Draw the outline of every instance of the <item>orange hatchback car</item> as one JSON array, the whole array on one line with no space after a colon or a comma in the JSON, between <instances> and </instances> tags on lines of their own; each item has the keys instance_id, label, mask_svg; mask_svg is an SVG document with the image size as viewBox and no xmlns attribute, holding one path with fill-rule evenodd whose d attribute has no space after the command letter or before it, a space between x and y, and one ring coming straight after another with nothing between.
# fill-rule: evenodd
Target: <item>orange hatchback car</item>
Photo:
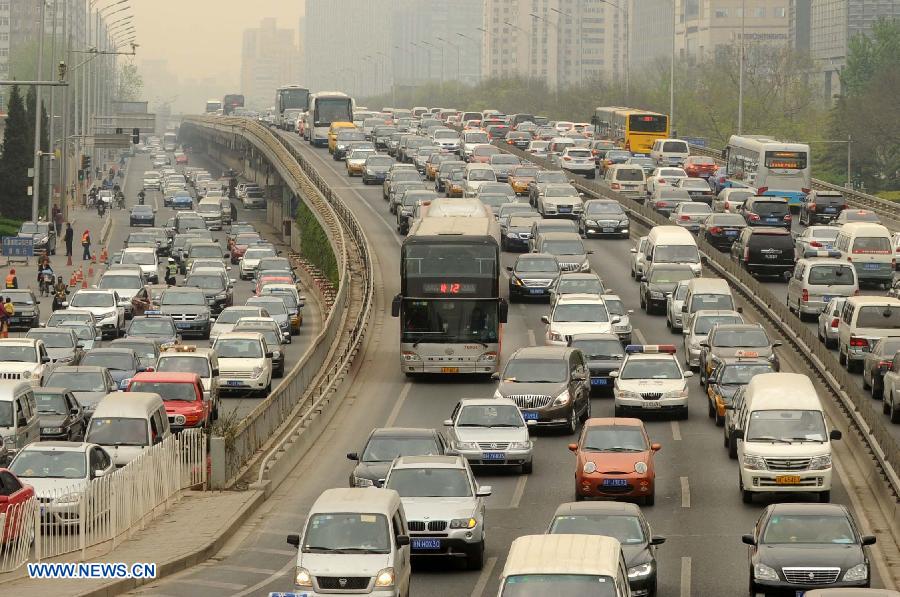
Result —
<instances>
[{"instance_id":1,"label":"orange hatchback car","mask_svg":"<svg viewBox=\"0 0 900 597\"><path fill-rule=\"evenodd\" d=\"M569 449L576 454L575 487L575 497L577 501L592 497L601 498L635 498L645 505L653 505L655 500L655 477L654 456L661 448L660 444L651 442L641 420L634 418L591 418L584 423L578 444L569 444Z\"/></svg>"}]
</instances>

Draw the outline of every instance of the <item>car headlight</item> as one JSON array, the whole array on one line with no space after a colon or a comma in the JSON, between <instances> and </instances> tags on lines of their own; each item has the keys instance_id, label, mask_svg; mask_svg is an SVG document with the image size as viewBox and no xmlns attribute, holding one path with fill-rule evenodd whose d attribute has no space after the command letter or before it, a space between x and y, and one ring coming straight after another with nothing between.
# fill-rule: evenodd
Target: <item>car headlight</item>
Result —
<instances>
[{"instance_id":1,"label":"car headlight","mask_svg":"<svg viewBox=\"0 0 900 597\"><path fill-rule=\"evenodd\" d=\"M78 503L81 499L81 493L69 493L56 498L55 502L58 504L74 504Z\"/></svg>"},{"instance_id":2,"label":"car headlight","mask_svg":"<svg viewBox=\"0 0 900 597\"><path fill-rule=\"evenodd\" d=\"M522 441L520 442L512 442L508 445L510 450L527 450L532 448L532 441Z\"/></svg>"},{"instance_id":3,"label":"car headlight","mask_svg":"<svg viewBox=\"0 0 900 597\"><path fill-rule=\"evenodd\" d=\"M832 458L830 454L826 454L812 457L809 464L809 470L821 470L830 469L832 466Z\"/></svg>"},{"instance_id":4,"label":"car headlight","mask_svg":"<svg viewBox=\"0 0 900 597\"><path fill-rule=\"evenodd\" d=\"M119 382L119 388L123 390L127 388L131 380L131 378L125 378Z\"/></svg>"},{"instance_id":5,"label":"car headlight","mask_svg":"<svg viewBox=\"0 0 900 597\"><path fill-rule=\"evenodd\" d=\"M375 587L390 587L394 585L395 577L394 569L391 567L381 570L376 576L375 583Z\"/></svg>"},{"instance_id":6,"label":"car headlight","mask_svg":"<svg viewBox=\"0 0 900 597\"><path fill-rule=\"evenodd\" d=\"M665 296L663 292L654 290L650 290L649 294L650 298L660 300L661 300L666 297Z\"/></svg>"},{"instance_id":7,"label":"car headlight","mask_svg":"<svg viewBox=\"0 0 900 597\"><path fill-rule=\"evenodd\" d=\"M374 482L370 479L362 478L354 476L354 487L369 487L374 486Z\"/></svg>"},{"instance_id":8,"label":"car headlight","mask_svg":"<svg viewBox=\"0 0 900 597\"><path fill-rule=\"evenodd\" d=\"M670 391L663 394L662 398L667 399L673 399L688 398L688 392L687 388L682 388L684 389Z\"/></svg>"},{"instance_id":9,"label":"car headlight","mask_svg":"<svg viewBox=\"0 0 900 597\"><path fill-rule=\"evenodd\" d=\"M627 569L627 576L629 580L633 580L646 577L652 572L653 566L651 562L647 562Z\"/></svg>"},{"instance_id":10,"label":"car headlight","mask_svg":"<svg viewBox=\"0 0 900 597\"><path fill-rule=\"evenodd\" d=\"M252 377L259 377L263 372L263 368L259 366L256 366L252 371Z\"/></svg>"},{"instance_id":11,"label":"car headlight","mask_svg":"<svg viewBox=\"0 0 900 597\"><path fill-rule=\"evenodd\" d=\"M474 450L478 449L478 444L475 442L468 442L456 441L452 443L452 444L455 449L460 450Z\"/></svg>"},{"instance_id":12,"label":"car headlight","mask_svg":"<svg viewBox=\"0 0 900 597\"><path fill-rule=\"evenodd\" d=\"M565 390L557 396L554 400L551 406L563 406L569 403L570 397L568 390Z\"/></svg>"},{"instance_id":13,"label":"car headlight","mask_svg":"<svg viewBox=\"0 0 900 597\"><path fill-rule=\"evenodd\" d=\"M507 239L508 238L518 239L519 237L518 233L512 232L506 232Z\"/></svg>"},{"instance_id":14,"label":"car headlight","mask_svg":"<svg viewBox=\"0 0 900 597\"><path fill-rule=\"evenodd\" d=\"M579 270L583 272L591 270L590 269L590 264L588 260L585 260L580 266Z\"/></svg>"},{"instance_id":15,"label":"car headlight","mask_svg":"<svg viewBox=\"0 0 900 597\"><path fill-rule=\"evenodd\" d=\"M450 522L450 529L473 529L477 524L477 520L471 516L470 518L456 519L452 519Z\"/></svg>"},{"instance_id":16,"label":"car headlight","mask_svg":"<svg viewBox=\"0 0 900 597\"><path fill-rule=\"evenodd\" d=\"M588 219L584 222L588 225L592 226L596 226L598 225L596 220Z\"/></svg>"},{"instance_id":17,"label":"car headlight","mask_svg":"<svg viewBox=\"0 0 900 597\"><path fill-rule=\"evenodd\" d=\"M869 575L868 571L868 567L866 563L861 563L847 570L843 578L843 581L862 581L867 579Z\"/></svg>"},{"instance_id":18,"label":"car headlight","mask_svg":"<svg viewBox=\"0 0 900 597\"><path fill-rule=\"evenodd\" d=\"M118 313L117 310L112 310L101 315L101 319L103 319L117 317Z\"/></svg>"},{"instance_id":19,"label":"car headlight","mask_svg":"<svg viewBox=\"0 0 900 597\"><path fill-rule=\"evenodd\" d=\"M745 454L743 458L743 466L750 470L767 470L767 466L764 458L760 456L755 455Z\"/></svg>"},{"instance_id":20,"label":"car headlight","mask_svg":"<svg viewBox=\"0 0 900 597\"><path fill-rule=\"evenodd\" d=\"M777 572L773 568L761 563L754 564L754 576L755 580L759 580L778 581L779 579Z\"/></svg>"},{"instance_id":21,"label":"car headlight","mask_svg":"<svg viewBox=\"0 0 900 597\"><path fill-rule=\"evenodd\" d=\"M640 395L636 392L628 390L622 390L614 389L615 396L621 399L641 399Z\"/></svg>"},{"instance_id":22,"label":"car headlight","mask_svg":"<svg viewBox=\"0 0 900 597\"><path fill-rule=\"evenodd\" d=\"M295 578L295 586L302 587L312 587L312 578L308 570L299 566L296 571Z\"/></svg>"},{"instance_id":23,"label":"car headlight","mask_svg":"<svg viewBox=\"0 0 900 597\"><path fill-rule=\"evenodd\" d=\"M195 321L204 321L209 319L209 313L198 313L195 318Z\"/></svg>"},{"instance_id":24,"label":"car headlight","mask_svg":"<svg viewBox=\"0 0 900 597\"><path fill-rule=\"evenodd\" d=\"M639 474L644 474L648 471L648 467L646 463L647 462L639 461L634 464L634 470Z\"/></svg>"},{"instance_id":25,"label":"car headlight","mask_svg":"<svg viewBox=\"0 0 900 597\"><path fill-rule=\"evenodd\" d=\"M627 227L629 224L629 220L627 219L622 219L624 220L620 220L619 225L622 226Z\"/></svg>"},{"instance_id":26,"label":"car headlight","mask_svg":"<svg viewBox=\"0 0 900 597\"><path fill-rule=\"evenodd\" d=\"M51 434L58 434L63 432L62 428L58 427L44 427L40 429L42 433Z\"/></svg>"},{"instance_id":27,"label":"car headlight","mask_svg":"<svg viewBox=\"0 0 900 597\"><path fill-rule=\"evenodd\" d=\"M563 335L557 332L551 330L549 333L549 339L552 341L562 341L564 340Z\"/></svg>"},{"instance_id":28,"label":"car headlight","mask_svg":"<svg viewBox=\"0 0 900 597\"><path fill-rule=\"evenodd\" d=\"M596 472L597 468L595 463L592 461L587 461L583 466L583 472L589 474Z\"/></svg>"}]
</instances>

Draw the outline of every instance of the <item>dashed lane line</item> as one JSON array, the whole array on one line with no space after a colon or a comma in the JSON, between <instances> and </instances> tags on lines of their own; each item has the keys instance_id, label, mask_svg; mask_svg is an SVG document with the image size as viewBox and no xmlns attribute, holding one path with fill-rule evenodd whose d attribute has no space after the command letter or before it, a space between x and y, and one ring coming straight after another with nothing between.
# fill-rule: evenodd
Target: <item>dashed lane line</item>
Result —
<instances>
[{"instance_id":1,"label":"dashed lane line","mask_svg":"<svg viewBox=\"0 0 900 597\"><path fill-rule=\"evenodd\" d=\"M680 593L680 597L691 597L691 557L682 557L681 560Z\"/></svg>"},{"instance_id":2,"label":"dashed lane line","mask_svg":"<svg viewBox=\"0 0 900 597\"><path fill-rule=\"evenodd\" d=\"M534 330L528 328L527 333L530 347L531 346L536 346L536 341L535 334Z\"/></svg>"},{"instance_id":3,"label":"dashed lane line","mask_svg":"<svg viewBox=\"0 0 900 597\"><path fill-rule=\"evenodd\" d=\"M673 439L673 440L677 441L681 441L682 437L680 429L680 425L678 421L672 420L670 423Z\"/></svg>"},{"instance_id":4,"label":"dashed lane line","mask_svg":"<svg viewBox=\"0 0 900 597\"><path fill-rule=\"evenodd\" d=\"M634 336L637 338L640 344L647 344L646 338L644 336L641 330L637 328L634 328L633 331Z\"/></svg>"},{"instance_id":5,"label":"dashed lane line","mask_svg":"<svg viewBox=\"0 0 900 597\"><path fill-rule=\"evenodd\" d=\"M497 557L489 557L485 562L485 564L471 593L470 597L482 597L488 582L492 576L493 570L497 563L498 559Z\"/></svg>"},{"instance_id":6,"label":"dashed lane line","mask_svg":"<svg viewBox=\"0 0 900 597\"><path fill-rule=\"evenodd\" d=\"M517 509L523 496L529 475L522 474L518 478L510 504L510 509Z\"/></svg>"},{"instance_id":7,"label":"dashed lane line","mask_svg":"<svg viewBox=\"0 0 900 597\"><path fill-rule=\"evenodd\" d=\"M681 491L681 504L682 508L691 508L691 497L689 481L687 476L680 477Z\"/></svg>"},{"instance_id":8,"label":"dashed lane line","mask_svg":"<svg viewBox=\"0 0 900 597\"><path fill-rule=\"evenodd\" d=\"M386 426L388 427L392 427L396 421L400 413L402 407L411 389L412 384L408 382L404 384L399 396L399 397L387 419Z\"/></svg>"}]
</instances>

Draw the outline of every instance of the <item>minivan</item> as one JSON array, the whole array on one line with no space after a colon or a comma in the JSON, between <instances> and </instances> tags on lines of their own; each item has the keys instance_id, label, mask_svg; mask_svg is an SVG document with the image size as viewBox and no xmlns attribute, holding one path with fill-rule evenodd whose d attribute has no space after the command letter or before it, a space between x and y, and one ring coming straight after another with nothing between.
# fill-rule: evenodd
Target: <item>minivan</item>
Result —
<instances>
[{"instance_id":1,"label":"minivan","mask_svg":"<svg viewBox=\"0 0 900 597\"><path fill-rule=\"evenodd\" d=\"M886 290L892 281L896 262L890 233L886 227L880 224L864 222L845 223L841 228L837 238L834 243L834 248L840 252L842 258L853 264L860 282L866 282L880 284Z\"/></svg>"},{"instance_id":2,"label":"minivan","mask_svg":"<svg viewBox=\"0 0 900 597\"><path fill-rule=\"evenodd\" d=\"M316 595L335 593L375 594L381 597L408 597L410 582L410 540L407 522L399 494L395 490L368 487L364 488L334 488L325 490L316 500L309 511L301 533L287 535L287 543L298 549L293 585L301 594Z\"/></svg>"},{"instance_id":3,"label":"minivan","mask_svg":"<svg viewBox=\"0 0 900 597\"><path fill-rule=\"evenodd\" d=\"M647 238L647 244L644 250L645 258L645 264L642 269L645 273L654 263L684 263L690 265L696 276L701 276L701 261L695 237L687 230L679 226L667 225L657 225L652 228Z\"/></svg>"},{"instance_id":4,"label":"minivan","mask_svg":"<svg viewBox=\"0 0 900 597\"><path fill-rule=\"evenodd\" d=\"M652 145L650 153L650 157L654 159L659 166L668 166L673 165L680 166L686 158L690 156L690 151L687 142L679 139L657 139Z\"/></svg>"},{"instance_id":5,"label":"minivan","mask_svg":"<svg viewBox=\"0 0 900 597\"><path fill-rule=\"evenodd\" d=\"M0 449L0 453L6 450L14 453L29 444L40 439L39 417L33 392L33 387L28 381L8 380L0 381L0 439L4 447Z\"/></svg>"},{"instance_id":6,"label":"minivan","mask_svg":"<svg viewBox=\"0 0 900 597\"><path fill-rule=\"evenodd\" d=\"M111 392L101 399L92 416L85 438L86 442L98 444L107 450L117 467L124 466L137 457L146 449L161 442L171 435L168 417L160 394L147 392Z\"/></svg>"},{"instance_id":7,"label":"minivan","mask_svg":"<svg viewBox=\"0 0 900 597\"><path fill-rule=\"evenodd\" d=\"M865 356L878 339L885 337L900 337L900 302L897 298L881 296L854 296L847 299L842 309L838 326L838 339L839 361L841 365L846 366L848 371L854 371L861 368Z\"/></svg>"},{"instance_id":8,"label":"minivan","mask_svg":"<svg viewBox=\"0 0 900 597\"><path fill-rule=\"evenodd\" d=\"M790 232L784 228L766 227L745 227L731 248L731 255L734 260L752 275L761 276L778 276L786 278L790 276L795 267L794 250L794 242Z\"/></svg>"},{"instance_id":9,"label":"minivan","mask_svg":"<svg viewBox=\"0 0 900 597\"><path fill-rule=\"evenodd\" d=\"M806 257L797 262L792 277L788 280L787 297L787 304L790 310L796 312L801 320L809 316L818 316L833 298L855 296L860 292L856 272L852 265L836 258L840 254L835 251L808 252ZM823 253L823 257L813 256L817 253Z\"/></svg>"},{"instance_id":10,"label":"minivan","mask_svg":"<svg viewBox=\"0 0 900 597\"><path fill-rule=\"evenodd\" d=\"M604 180L610 189L629 196L633 195L643 199L646 194L646 178L644 170L640 166L631 164L614 164L605 169Z\"/></svg>"},{"instance_id":11,"label":"minivan","mask_svg":"<svg viewBox=\"0 0 900 597\"><path fill-rule=\"evenodd\" d=\"M736 310L734 300L729 285L725 280L718 278L696 278L687 282L688 288L681 308L682 314L682 330L685 335L690 328L693 315L698 310L722 310L731 311Z\"/></svg>"},{"instance_id":12,"label":"minivan","mask_svg":"<svg viewBox=\"0 0 900 597\"><path fill-rule=\"evenodd\" d=\"M788 493L807 492L816 493L820 502L829 503L832 484L832 454L831 441L841 439L841 431L829 430L821 403L810 377L800 374L779 372L756 374L746 387L734 434L737 445L737 455L740 468L739 484L743 502L751 504L754 493Z\"/></svg>"}]
</instances>

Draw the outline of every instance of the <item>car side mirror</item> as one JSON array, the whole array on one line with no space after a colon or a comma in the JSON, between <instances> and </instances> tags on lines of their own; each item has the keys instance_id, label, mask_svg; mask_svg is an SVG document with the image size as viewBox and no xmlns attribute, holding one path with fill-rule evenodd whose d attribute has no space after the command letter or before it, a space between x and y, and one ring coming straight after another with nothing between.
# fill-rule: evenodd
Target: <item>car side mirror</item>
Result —
<instances>
[{"instance_id":1,"label":"car side mirror","mask_svg":"<svg viewBox=\"0 0 900 597\"><path fill-rule=\"evenodd\" d=\"M784 344L780 341L774 341L772 344L773 348L779 347L783 345Z\"/></svg>"},{"instance_id":2,"label":"car side mirror","mask_svg":"<svg viewBox=\"0 0 900 597\"><path fill-rule=\"evenodd\" d=\"M573 452L576 452L578 448L578 447L577 443L569 443L568 445L568 449Z\"/></svg>"},{"instance_id":3,"label":"car side mirror","mask_svg":"<svg viewBox=\"0 0 900 597\"><path fill-rule=\"evenodd\" d=\"M661 450L661 444L657 443L652 443L650 447L652 452L653 451L656 452Z\"/></svg>"},{"instance_id":4,"label":"car side mirror","mask_svg":"<svg viewBox=\"0 0 900 597\"><path fill-rule=\"evenodd\" d=\"M476 493L476 497L489 497L492 493L492 487L488 485L478 486Z\"/></svg>"},{"instance_id":5,"label":"car side mirror","mask_svg":"<svg viewBox=\"0 0 900 597\"><path fill-rule=\"evenodd\" d=\"M99 335L94 338L95 343L96 342L98 342L102 341L102 335Z\"/></svg>"},{"instance_id":6,"label":"car side mirror","mask_svg":"<svg viewBox=\"0 0 900 597\"><path fill-rule=\"evenodd\" d=\"M545 315L540 317L540 319L542 323L547 324L549 325L550 321L548 316Z\"/></svg>"},{"instance_id":7,"label":"car side mirror","mask_svg":"<svg viewBox=\"0 0 900 597\"><path fill-rule=\"evenodd\" d=\"M629 248L629 252L633 254L637 254L637 249L635 248L631 248L630 250Z\"/></svg>"},{"instance_id":8,"label":"car side mirror","mask_svg":"<svg viewBox=\"0 0 900 597\"><path fill-rule=\"evenodd\" d=\"M648 278L646 276L642 276L640 279L640 282L644 283L648 282Z\"/></svg>"},{"instance_id":9,"label":"car side mirror","mask_svg":"<svg viewBox=\"0 0 900 597\"><path fill-rule=\"evenodd\" d=\"M687 313L687 305L685 304L683 304L681 310L682 313Z\"/></svg>"},{"instance_id":10,"label":"car side mirror","mask_svg":"<svg viewBox=\"0 0 900 597\"><path fill-rule=\"evenodd\" d=\"M392 299L391 310L392 317L399 317L401 308L401 298L399 294Z\"/></svg>"},{"instance_id":11,"label":"car side mirror","mask_svg":"<svg viewBox=\"0 0 900 597\"><path fill-rule=\"evenodd\" d=\"M273 358L274 354L273 352L266 352L265 355L266 358Z\"/></svg>"},{"instance_id":12,"label":"car side mirror","mask_svg":"<svg viewBox=\"0 0 900 597\"><path fill-rule=\"evenodd\" d=\"M93 471L93 476L94 478L98 478L104 476L105 472L104 470L98 469Z\"/></svg>"},{"instance_id":13,"label":"car side mirror","mask_svg":"<svg viewBox=\"0 0 900 597\"><path fill-rule=\"evenodd\" d=\"M757 543L752 534L746 534L742 535L742 543L743 543L750 546L755 546Z\"/></svg>"},{"instance_id":14,"label":"car side mirror","mask_svg":"<svg viewBox=\"0 0 900 597\"><path fill-rule=\"evenodd\" d=\"M23 427L27 426L27 420L24 416L20 416L17 420L17 427Z\"/></svg>"},{"instance_id":15,"label":"car side mirror","mask_svg":"<svg viewBox=\"0 0 900 597\"><path fill-rule=\"evenodd\" d=\"M288 534L287 537L287 543L295 547L299 548L300 538L299 534Z\"/></svg>"},{"instance_id":16,"label":"car side mirror","mask_svg":"<svg viewBox=\"0 0 900 597\"><path fill-rule=\"evenodd\" d=\"M379 488L383 488L385 484L386 480L385 478L381 478L374 481L374 486Z\"/></svg>"},{"instance_id":17,"label":"car side mirror","mask_svg":"<svg viewBox=\"0 0 900 597\"><path fill-rule=\"evenodd\" d=\"M830 431L829 436L830 440L841 440L842 438L842 432L839 430L834 429Z\"/></svg>"},{"instance_id":18,"label":"car side mirror","mask_svg":"<svg viewBox=\"0 0 900 597\"><path fill-rule=\"evenodd\" d=\"M443 421L443 425L449 427L453 425L452 419L446 419Z\"/></svg>"},{"instance_id":19,"label":"car side mirror","mask_svg":"<svg viewBox=\"0 0 900 597\"><path fill-rule=\"evenodd\" d=\"M61 305L63 308L68 308L69 304L68 301L63 301L62 300Z\"/></svg>"},{"instance_id":20,"label":"car side mirror","mask_svg":"<svg viewBox=\"0 0 900 597\"><path fill-rule=\"evenodd\" d=\"M702 342L698 345L702 348L710 349L710 346L708 342Z\"/></svg>"},{"instance_id":21,"label":"car side mirror","mask_svg":"<svg viewBox=\"0 0 900 597\"><path fill-rule=\"evenodd\" d=\"M80 409L76 407L77 408L74 408L70 409L70 414L73 415L77 415L80 413Z\"/></svg>"},{"instance_id":22,"label":"car side mirror","mask_svg":"<svg viewBox=\"0 0 900 597\"><path fill-rule=\"evenodd\" d=\"M733 432L735 439L742 440L744 439L744 431L741 429L735 429Z\"/></svg>"},{"instance_id":23,"label":"car side mirror","mask_svg":"<svg viewBox=\"0 0 900 597\"><path fill-rule=\"evenodd\" d=\"M876 544L877 539L874 535L863 535L861 538L861 544L864 546L868 546Z\"/></svg>"},{"instance_id":24,"label":"car side mirror","mask_svg":"<svg viewBox=\"0 0 900 597\"><path fill-rule=\"evenodd\" d=\"M229 252L225 252L224 254L223 252L223 258L230 258L230 254Z\"/></svg>"},{"instance_id":25,"label":"car side mirror","mask_svg":"<svg viewBox=\"0 0 900 597\"><path fill-rule=\"evenodd\" d=\"M658 546L666 542L666 537L662 536L653 536L650 541L650 545Z\"/></svg>"},{"instance_id":26,"label":"car side mirror","mask_svg":"<svg viewBox=\"0 0 900 597\"><path fill-rule=\"evenodd\" d=\"M685 378L689 378L693 377L694 373L693 371L689 370L683 372L683 377Z\"/></svg>"},{"instance_id":27,"label":"car side mirror","mask_svg":"<svg viewBox=\"0 0 900 597\"><path fill-rule=\"evenodd\" d=\"M609 373L609 377L613 378L617 378L619 375L619 371L612 371Z\"/></svg>"},{"instance_id":28,"label":"car side mirror","mask_svg":"<svg viewBox=\"0 0 900 597\"><path fill-rule=\"evenodd\" d=\"M533 419L530 419L526 421L526 426L529 427L533 427L537 426L537 421Z\"/></svg>"},{"instance_id":29,"label":"car side mirror","mask_svg":"<svg viewBox=\"0 0 900 597\"><path fill-rule=\"evenodd\" d=\"M42 356L41 359L41 363L44 364L49 363L51 360L49 356Z\"/></svg>"},{"instance_id":30,"label":"car side mirror","mask_svg":"<svg viewBox=\"0 0 900 597\"><path fill-rule=\"evenodd\" d=\"M615 317L613 318L612 318L610 323L613 325L617 324L621 322L621 317Z\"/></svg>"},{"instance_id":31,"label":"car side mirror","mask_svg":"<svg viewBox=\"0 0 900 597\"><path fill-rule=\"evenodd\" d=\"M357 461L359 460L359 456L357 452L353 452L351 453L347 453L346 455L347 459L353 461Z\"/></svg>"},{"instance_id":32,"label":"car side mirror","mask_svg":"<svg viewBox=\"0 0 900 597\"><path fill-rule=\"evenodd\" d=\"M398 546L406 546L410 544L410 537L407 535L397 535L396 538L396 542Z\"/></svg>"}]
</instances>

